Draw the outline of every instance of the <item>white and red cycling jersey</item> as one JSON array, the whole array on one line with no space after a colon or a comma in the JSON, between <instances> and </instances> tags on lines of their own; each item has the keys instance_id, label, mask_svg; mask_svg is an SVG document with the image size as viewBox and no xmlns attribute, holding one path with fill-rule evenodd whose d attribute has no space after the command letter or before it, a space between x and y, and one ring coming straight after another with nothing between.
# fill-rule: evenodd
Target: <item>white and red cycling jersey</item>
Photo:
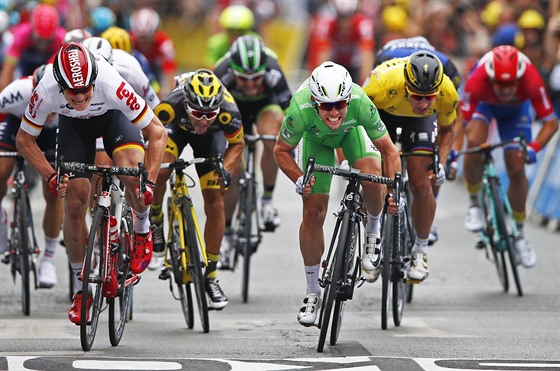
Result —
<instances>
[{"instance_id":1,"label":"white and red cycling jersey","mask_svg":"<svg viewBox=\"0 0 560 371\"><path fill-rule=\"evenodd\" d=\"M0 113L9 114L18 117L22 117L32 94L34 89L33 84L33 76L27 76L16 80L9 84L0 94ZM44 127L56 127L58 123L57 120L57 115L51 115L45 123Z\"/></svg>"},{"instance_id":2,"label":"white and red cycling jersey","mask_svg":"<svg viewBox=\"0 0 560 371\"><path fill-rule=\"evenodd\" d=\"M111 58L109 62L132 87L148 104L152 110L159 104L160 100L150 84L149 78L146 75L142 69L139 62L135 57L123 50L117 49L113 49Z\"/></svg>"},{"instance_id":3,"label":"white and red cycling jersey","mask_svg":"<svg viewBox=\"0 0 560 371\"><path fill-rule=\"evenodd\" d=\"M20 128L31 135L38 136L44 126L48 116L52 112L72 118L87 120L89 118L102 115L110 110L120 110L139 130L146 127L150 122L155 114L140 95L136 93L129 83L118 73L116 69L101 57L95 56L98 69L98 76L95 82L94 92L88 107L84 110L78 111L71 107L66 100L60 87L54 78L52 64L47 66L44 75L33 92L26 109ZM85 120L83 125L88 125Z\"/></svg>"}]
</instances>

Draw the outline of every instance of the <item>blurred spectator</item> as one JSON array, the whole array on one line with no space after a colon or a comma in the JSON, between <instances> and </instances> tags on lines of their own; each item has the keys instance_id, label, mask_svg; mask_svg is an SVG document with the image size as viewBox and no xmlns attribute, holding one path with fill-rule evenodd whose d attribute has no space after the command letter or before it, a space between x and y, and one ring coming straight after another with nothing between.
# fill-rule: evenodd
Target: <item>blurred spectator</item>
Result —
<instances>
[{"instance_id":1,"label":"blurred spectator","mask_svg":"<svg viewBox=\"0 0 560 371\"><path fill-rule=\"evenodd\" d=\"M8 29L9 25L9 16L7 12L3 10L0 10L0 69L2 68L3 64L6 45L4 41L4 37L3 36L5 31Z\"/></svg>"},{"instance_id":2,"label":"blurred spectator","mask_svg":"<svg viewBox=\"0 0 560 371\"><path fill-rule=\"evenodd\" d=\"M134 46L147 58L154 73L161 87L160 96L164 96L175 87L174 77L177 73L177 66L175 48L173 41L166 32L160 29L160 18L157 12L153 8L147 7L137 9L133 12L130 18L130 35Z\"/></svg>"},{"instance_id":3,"label":"blurred spectator","mask_svg":"<svg viewBox=\"0 0 560 371\"><path fill-rule=\"evenodd\" d=\"M89 18L90 29L89 30L93 36L99 36L106 30L110 27L116 25L117 17L113 10L107 7L99 6L94 8L90 11Z\"/></svg>"},{"instance_id":4,"label":"blurred spectator","mask_svg":"<svg viewBox=\"0 0 560 371\"><path fill-rule=\"evenodd\" d=\"M26 22L12 28L13 42L8 47L0 75L0 91L4 89L8 84L14 80L17 71L17 76L25 76L32 75L34 70L41 65L47 62L51 55L55 53L62 44L66 32L64 28L60 26L60 19L56 9L52 5L43 4L36 6L33 11L30 22Z\"/></svg>"},{"instance_id":5,"label":"blurred spectator","mask_svg":"<svg viewBox=\"0 0 560 371\"><path fill-rule=\"evenodd\" d=\"M520 49L524 46L525 40L523 33L517 25L513 23L507 23L498 27L492 36L491 40L492 42L492 47L500 45L511 45L516 47Z\"/></svg>"},{"instance_id":6,"label":"blurred spectator","mask_svg":"<svg viewBox=\"0 0 560 371\"><path fill-rule=\"evenodd\" d=\"M208 39L205 60L205 65L209 68L213 68L217 61L226 54L235 40L239 37L246 34L256 34L253 30L255 23L254 13L248 7L241 5L232 5L225 8L220 14L219 19L219 23L223 31L212 36Z\"/></svg>"},{"instance_id":7,"label":"blurred spectator","mask_svg":"<svg viewBox=\"0 0 560 371\"><path fill-rule=\"evenodd\" d=\"M383 35L381 42L383 45L392 40L406 38L409 21L408 13L400 6L393 5L384 7L381 13L381 18L383 29Z\"/></svg>"},{"instance_id":8,"label":"blurred spectator","mask_svg":"<svg viewBox=\"0 0 560 371\"><path fill-rule=\"evenodd\" d=\"M375 42L373 21L362 13L359 9L359 0L329 0L329 13L318 14L313 18L310 33L308 52L308 69L312 70L327 59L342 65L349 71L354 82L361 84L366 80L373 66Z\"/></svg>"}]
</instances>

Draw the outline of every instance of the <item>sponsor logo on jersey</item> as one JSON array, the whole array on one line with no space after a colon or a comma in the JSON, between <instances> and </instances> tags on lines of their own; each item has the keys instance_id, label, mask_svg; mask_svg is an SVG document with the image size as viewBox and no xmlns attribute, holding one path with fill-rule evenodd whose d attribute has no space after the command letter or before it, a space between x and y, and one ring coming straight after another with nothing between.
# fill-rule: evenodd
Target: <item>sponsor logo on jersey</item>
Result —
<instances>
[{"instance_id":1,"label":"sponsor logo on jersey","mask_svg":"<svg viewBox=\"0 0 560 371\"><path fill-rule=\"evenodd\" d=\"M136 94L132 92L125 88L126 84L123 80L116 92L117 97L121 100L125 100L126 98L126 104L132 111L139 110L141 107L136 97Z\"/></svg>"},{"instance_id":2,"label":"sponsor logo on jersey","mask_svg":"<svg viewBox=\"0 0 560 371\"><path fill-rule=\"evenodd\" d=\"M38 93L34 92L33 93L28 104L29 108L29 113L32 118L36 118L37 112L43 101L43 99L39 99Z\"/></svg>"},{"instance_id":3,"label":"sponsor logo on jersey","mask_svg":"<svg viewBox=\"0 0 560 371\"><path fill-rule=\"evenodd\" d=\"M16 91L18 92L16 94L12 93L9 97L5 95L0 103L0 108L3 109L8 105L14 104L14 103L18 101L23 100L23 97L20 91Z\"/></svg>"}]
</instances>

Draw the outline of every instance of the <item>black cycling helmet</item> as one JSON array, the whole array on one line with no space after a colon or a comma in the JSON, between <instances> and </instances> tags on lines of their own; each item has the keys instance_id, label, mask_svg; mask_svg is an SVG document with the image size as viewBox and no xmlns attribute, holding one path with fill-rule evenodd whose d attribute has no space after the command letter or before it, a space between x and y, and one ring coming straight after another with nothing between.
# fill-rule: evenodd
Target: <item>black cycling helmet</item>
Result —
<instances>
[{"instance_id":1,"label":"black cycling helmet","mask_svg":"<svg viewBox=\"0 0 560 371\"><path fill-rule=\"evenodd\" d=\"M268 62L267 54L263 42L257 36L251 35L244 35L235 40L230 49L230 65L233 70L244 74L251 75L263 72L266 69Z\"/></svg>"},{"instance_id":2,"label":"black cycling helmet","mask_svg":"<svg viewBox=\"0 0 560 371\"><path fill-rule=\"evenodd\" d=\"M212 111L218 109L223 101L224 97L224 89L219 79L212 71L205 69L198 69L186 78L183 84L183 95L185 99L185 103L193 109L205 111Z\"/></svg>"},{"instance_id":3,"label":"black cycling helmet","mask_svg":"<svg viewBox=\"0 0 560 371\"><path fill-rule=\"evenodd\" d=\"M427 94L436 92L443 81L443 67L441 62L437 56L427 51L419 51L410 55L405 64L404 70L404 74L406 82L414 91Z\"/></svg>"}]
</instances>

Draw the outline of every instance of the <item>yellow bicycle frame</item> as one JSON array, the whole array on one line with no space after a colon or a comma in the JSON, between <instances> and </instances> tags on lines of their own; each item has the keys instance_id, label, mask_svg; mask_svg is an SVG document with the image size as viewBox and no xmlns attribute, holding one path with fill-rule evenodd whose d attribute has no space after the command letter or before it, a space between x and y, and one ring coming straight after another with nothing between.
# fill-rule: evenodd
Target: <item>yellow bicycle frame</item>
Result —
<instances>
[{"instance_id":1,"label":"yellow bicycle frame","mask_svg":"<svg viewBox=\"0 0 560 371\"><path fill-rule=\"evenodd\" d=\"M208 264L206 250L203 238L189 192L187 182L187 175L183 174L177 174L175 170L171 174L170 182L171 206L168 217L169 219L168 236L167 241L171 240L174 222L178 220L180 246L179 251L182 270L182 282L184 285L193 281L188 269L188 250L186 244L184 225L182 218L182 211L180 205L181 199L186 199L189 206L186 212L191 214L205 266ZM164 265L171 270L172 267L166 243L166 249Z\"/></svg>"}]
</instances>

